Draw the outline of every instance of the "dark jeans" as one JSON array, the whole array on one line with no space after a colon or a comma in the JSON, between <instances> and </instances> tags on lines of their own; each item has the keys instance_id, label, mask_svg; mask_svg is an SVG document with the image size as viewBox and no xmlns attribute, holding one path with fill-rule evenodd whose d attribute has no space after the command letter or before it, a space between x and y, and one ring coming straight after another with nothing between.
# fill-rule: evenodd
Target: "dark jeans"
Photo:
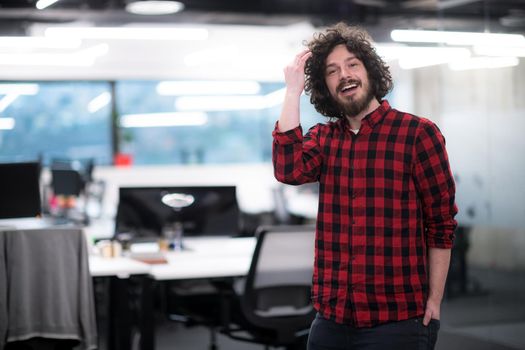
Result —
<instances>
[{"instance_id":1,"label":"dark jeans","mask_svg":"<svg viewBox=\"0 0 525 350\"><path fill-rule=\"evenodd\" d=\"M308 340L308 350L404 350L430 350L434 349L440 325L439 320L432 320L427 327L422 324L423 317L413 318L408 320L388 323L369 328L357 328L345 325L338 324L324 318L318 314L312 323Z\"/></svg>"}]
</instances>

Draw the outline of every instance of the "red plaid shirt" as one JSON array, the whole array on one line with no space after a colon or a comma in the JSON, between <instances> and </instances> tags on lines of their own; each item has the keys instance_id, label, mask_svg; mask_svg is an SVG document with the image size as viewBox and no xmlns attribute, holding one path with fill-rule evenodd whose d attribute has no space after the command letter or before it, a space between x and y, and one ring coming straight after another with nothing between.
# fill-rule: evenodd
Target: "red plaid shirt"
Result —
<instances>
[{"instance_id":1,"label":"red plaid shirt","mask_svg":"<svg viewBox=\"0 0 525 350\"><path fill-rule=\"evenodd\" d=\"M435 124L428 120L392 109L387 101L382 101L381 106L363 119L360 131L355 136L345 118L326 124L316 124L303 138L301 126L283 133L274 129L273 158L275 176L279 181L294 185L319 181L320 187L312 297L314 307L326 318L358 327L368 327L390 321L402 320L423 315L428 292L427 259L427 247L452 248L456 224L455 185L450 169L443 136Z\"/></svg>"}]
</instances>

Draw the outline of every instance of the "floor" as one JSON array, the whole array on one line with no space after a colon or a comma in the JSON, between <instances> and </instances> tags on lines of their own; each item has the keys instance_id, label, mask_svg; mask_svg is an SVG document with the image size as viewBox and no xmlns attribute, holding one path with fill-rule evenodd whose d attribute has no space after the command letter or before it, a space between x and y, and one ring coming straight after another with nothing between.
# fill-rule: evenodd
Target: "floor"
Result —
<instances>
[{"instance_id":1,"label":"floor","mask_svg":"<svg viewBox=\"0 0 525 350\"><path fill-rule=\"evenodd\" d=\"M476 349L480 350L489 349L498 350L525 349L525 288L525 272L516 272L485 270L478 269L471 271L472 278L480 286L467 296L463 296L447 300L442 305L442 326L439 338L437 349Z\"/></svg>"},{"instance_id":2,"label":"floor","mask_svg":"<svg viewBox=\"0 0 525 350\"><path fill-rule=\"evenodd\" d=\"M497 271L482 269L474 269L469 272L469 284L468 293L444 300L442 307L441 327L436 350L525 350L525 272L518 272ZM209 333L207 329L202 327L187 327L181 324L160 321L157 328L157 350L180 350L209 349ZM263 350L263 346L232 340L219 334L217 339L219 350ZM138 349L138 335L134 340L133 348Z\"/></svg>"}]
</instances>

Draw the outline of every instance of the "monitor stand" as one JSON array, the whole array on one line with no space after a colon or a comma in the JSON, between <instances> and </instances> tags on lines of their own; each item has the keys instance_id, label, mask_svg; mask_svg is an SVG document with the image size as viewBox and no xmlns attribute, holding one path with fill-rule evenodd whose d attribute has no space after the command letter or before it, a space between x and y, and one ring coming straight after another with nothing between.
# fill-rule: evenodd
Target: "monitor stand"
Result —
<instances>
[{"instance_id":1,"label":"monitor stand","mask_svg":"<svg viewBox=\"0 0 525 350\"><path fill-rule=\"evenodd\" d=\"M183 241L184 241L183 223L178 221L171 224L166 225L163 229L162 234L163 239L165 239L169 250L172 251L179 251L186 250L186 248Z\"/></svg>"},{"instance_id":2,"label":"monitor stand","mask_svg":"<svg viewBox=\"0 0 525 350\"><path fill-rule=\"evenodd\" d=\"M193 204L195 200L194 196L190 194L180 193L169 193L162 196L161 202L170 207L174 210L175 221L167 225L163 230L162 235L167 240L170 250L179 251L186 250L183 243L184 231L183 222L179 220L180 214L183 209Z\"/></svg>"}]
</instances>

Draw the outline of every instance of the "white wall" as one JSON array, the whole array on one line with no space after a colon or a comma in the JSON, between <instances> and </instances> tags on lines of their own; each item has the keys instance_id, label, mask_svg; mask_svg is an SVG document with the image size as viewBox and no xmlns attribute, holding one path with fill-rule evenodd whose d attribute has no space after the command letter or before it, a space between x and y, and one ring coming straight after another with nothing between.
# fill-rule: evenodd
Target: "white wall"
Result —
<instances>
[{"instance_id":1,"label":"white wall","mask_svg":"<svg viewBox=\"0 0 525 350\"><path fill-rule=\"evenodd\" d=\"M452 169L456 177L457 185L458 220L460 224L473 226L469 258L472 263L483 266L525 269L525 176L525 138L523 134L525 127L525 59L518 66L510 68L458 71L450 71L446 65L415 70L414 79L415 113L428 117L437 123L445 136Z\"/></svg>"}]
</instances>

